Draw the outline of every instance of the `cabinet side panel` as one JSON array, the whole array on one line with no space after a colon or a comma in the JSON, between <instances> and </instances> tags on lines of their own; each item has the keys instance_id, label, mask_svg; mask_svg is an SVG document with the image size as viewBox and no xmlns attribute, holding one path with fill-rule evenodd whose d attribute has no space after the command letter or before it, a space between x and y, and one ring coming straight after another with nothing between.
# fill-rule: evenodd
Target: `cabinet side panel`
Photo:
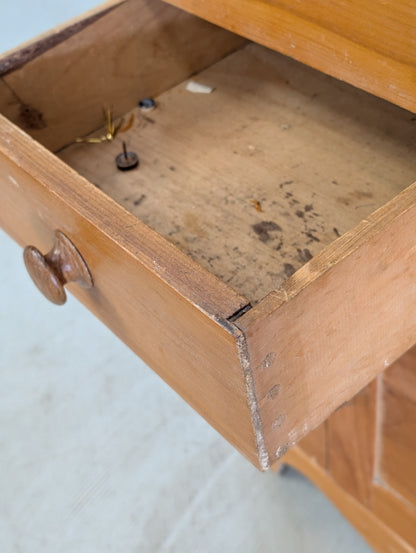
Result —
<instances>
[{"instance_id":1,"label":"cabinet side panel","mask_svg":"<svg viewBox=\"0 0 416 553\"><path fill-rule=\"evenodd\" d=\"M413 547L412 551L416 551L416 504L412 504L407 502L392 489L381 485L374 485L372 499L374 514L382 521L405 540Z\"/></svg>"},{"instance_id":2,"label":"cabinet side panel","mask_svg":"<svg viewBox=\"0 0 416 553\"><path fill-rule=\"evenodd\" d=\"M344 406L332 415L327 422L329 431L329 461L330 473L337 483L349 493L367 506L371 504L371 496L375 457L376 435L377 391L378 381L374 381Z\"/></svg>"},{"instance_id":3,"label":"cabinet side panel","mask_svg":"<svg viewBox=\"0 0 416 553\"><path fill-rule=\"evenodd\" d=\"M384 520L370 509L366 507L344 489L320 466L304 453L300 447L296 446L285 456L284 460L305 475L321 489L340 511L363 536L374 550L378 553L414 553L416 549L411 545L414 541L413 536L409 537L404 533L396 533L389 521ZM414 518L408 518L405 523L407 525L412 522ZM408 525L407 530L412 529Z\"/></svg>"},{"instance_id":4,"label":"cabinet side panel","mask_svg":"<svg viewBox=\"0 0 416 553\"><path fill-rule=\"evenodd\" d=\"M413 348L393 365L385 374L383 396L383 421L381 438L382 442L382 452L380 472L381 480L394 490L399 493L416 507L416 348Z\"/></svg>"},{"instance_id":5,"label":"cabinet side panel","mask_svg":"<svg viewBox=\"0 0 416 553\"><path fill-rule=\"evenodd\" d=\"M328 465L329 461L328 454L328 421L326 421L308 434L300 441L299 446L300 449L324 469L328 470Z\"/></svg>"}]
</instances>

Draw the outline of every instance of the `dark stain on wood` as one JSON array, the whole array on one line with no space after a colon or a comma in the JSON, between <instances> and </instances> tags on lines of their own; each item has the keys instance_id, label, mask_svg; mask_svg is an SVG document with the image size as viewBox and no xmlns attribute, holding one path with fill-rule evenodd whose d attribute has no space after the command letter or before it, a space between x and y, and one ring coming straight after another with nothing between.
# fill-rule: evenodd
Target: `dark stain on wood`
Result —
<instances>
[{"instance_id":1,"label":"dark stain on wood","mask_svg":"<svg viewBox=\"0 0 416 553\"><path fill-rule=\"evenodd\" d=\"M252 228L262 242L266 242L272 239L269 232L278 231L282 231L282 228L276 223L272 221L263 221L252 225Z\"/></svg>"},{"instance_id":2,"label":"dark stain on wood","mask_svg":"<svg viewBox=\"0 0 416 553\"><path fill-rule=\"evenodd\" d=\"M305 263L312 259L313 255L311 254L310 250L306 248L304 249L297 248L298 258L301 261L299 262Z\"/></svg>"},{"instance_id":3,"label":"dark stain on wood","mask_svg":"<svg viewBox=\"0 0 416 553\"><path fill-rule=\"evenodd\" d=\"M293 183L293 180L288 180L290 181L285 181L279 184L279 186L281 189L285 186L289 185Z\"/></svg>"},{"instance_id":4,"label":"dark stain on wood","mask_svg":"<svg viewBox=\"0 0 416 553\"><path fill-rule=\"evenodd\" d=\"M146 195L144 194L143 194L133 202L135 206L139 206L143 201L144 200L146 199Z\"/></svg>"},{"instance_id":5,"label":"dark stain on wood","mask_svg":"<svg viewBox=\"0 0 416 553\"><path fill-rule=\"evenodd\" d=\"M280 239L279 244L273 248L277 251L280 251L282 249L283 245L283 241L284 240Z\"/></svg>"},{"instance_id":6,"label":"dark stain on wood","mask_svg":"<svg viewBox=\"0 0 416 553\"><path fill-rule=\"evenodd\" d=\"M19 111L19 123L24 129L35 130L46 128L46 124L43 117L42 113L34 107L27 104L21 104Z\"/></svg>"},{"instance_id":7,"label":"dark stain on wood","mask_svg":"<svg viewBox=\"0 0 416 553\"><path fill-rule=\"evenodd\" d=\"M285 263L284 266L284 273L287 278L288 278L293 275L296 271L295 267L291 264L289 263Z\"/></svg>"},{"instance_id":8,"label":"dark stain on wood","mask_svg":"<svg viewBox=\"0 0 416 553\"><path fill-rule=\"evenodd\" d=\"M312 232L308 231L303 233L309 238L311 242L320 242L320 239L312 234Z\"/></svg>"},{"instance_id":9,"label":"dark stain on wood","mask_svg":"<svg viewBox=\"0 0 416 553\"><path fill-rule=\"evenodd\" d=\"M373 198L373 194L370 192L366 192L361 190L357 190L353 192L352 195L359 200L362 199L368 199Z\"/></svg>"}]
</instances>

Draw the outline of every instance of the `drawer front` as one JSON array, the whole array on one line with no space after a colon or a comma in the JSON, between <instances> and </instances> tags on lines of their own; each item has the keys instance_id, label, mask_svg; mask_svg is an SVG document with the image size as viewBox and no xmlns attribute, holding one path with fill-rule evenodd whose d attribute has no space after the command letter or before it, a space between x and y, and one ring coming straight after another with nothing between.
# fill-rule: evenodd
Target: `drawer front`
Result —
<instances>
[{"instance_id":1,"label":"drawer front","mask_svg":"<svg viewBox=\"0 0 416 553\"><path fill-rule=\"evenodd\" d=\"M167 0L168 2L259 43L283 53L339 79L345 81L412 111L416 111L416 67L414 53L416 49L416 6L414 2L399 2L392 0L365 1L357 0L340 1L318 0L311 2L296 2L292 0L217 0L209 2L202 0Z\"/></svg>"},{"instance_id":2,"label":"drawer front","mask_svg":"<svg viewBox=\"0 0 416 553\"><path fill-rule=\"evenodd\" d=\"M32 244L45 254L51 249L55 229L61 230L74 243L88 266L94 282L92 290L84 290L75 284L68 285L71 292L155 370L236 447L253 462L257 464L257 452L243 374L241 370L236 337L226 319L245 304L245 300L215 278L94 187L8 121L0 117L0 187L2 202L0 226L22 245Z\"/></svg>"}]
</instances>

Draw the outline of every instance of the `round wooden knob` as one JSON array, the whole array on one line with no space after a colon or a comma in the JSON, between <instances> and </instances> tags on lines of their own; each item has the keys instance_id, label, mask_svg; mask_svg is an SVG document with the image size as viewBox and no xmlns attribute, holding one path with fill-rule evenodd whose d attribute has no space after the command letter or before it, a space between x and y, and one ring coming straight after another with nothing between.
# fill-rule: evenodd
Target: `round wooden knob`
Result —
<instances>
[{"instance_id":1,"label":"round wooden knob","mask_svg":"<svg viewBox=\"0 0 416 553\"><path fill-rule=\"evenodd\" d=\"M33 246L27 246L24 251L24 261L27 269L34 283L47 299L56 304L61 305L66 302L66 293L64 287L66 283L75 282L85 288L91 288L93 285L93 280L86 264L80 253L73 244L61 231L57 230L54 236L54 244L51 250L45 256Z\"/></svg>"}]
</instances>

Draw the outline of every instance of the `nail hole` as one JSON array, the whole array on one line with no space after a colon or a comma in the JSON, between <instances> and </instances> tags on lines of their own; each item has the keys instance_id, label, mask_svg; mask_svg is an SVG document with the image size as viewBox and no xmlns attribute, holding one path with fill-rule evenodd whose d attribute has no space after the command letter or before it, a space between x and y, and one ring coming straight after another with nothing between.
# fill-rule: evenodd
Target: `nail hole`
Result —
<instances>
[{"instance_id":1,"label":"nail hole","mask_svg":"<svg viewBox=\"0 0 416 553\"><path fill-rule=\"evenodd\" d=\"M274 352L270 352L270 353L266 355L265 359L262 361L261 366L264 369L266 369L270 367L274 362L276 358L276 353Z\"/></svg>"},{"instance_id":2,"label":"nail hole","mask_svg":"<svg viewBox=\"0 0 416 553\"><path fill-rule=\"evenodd\" d=\"M268 390L267 397L272 400L273 399L279 395L281 387L279 384L275 384L269 391Z\"/></svg>"},{"instance_id":3,"label":"nail hole","mask_svg":"<svg viewBox=\"0 0 416 553\"><path fill-rule=\"evenodd\" d=\"M284 422L286 418L286 414L282 413L274 420L272 424L272 428L275 429L279 428Z\"/></svg>"}]
</instances>

